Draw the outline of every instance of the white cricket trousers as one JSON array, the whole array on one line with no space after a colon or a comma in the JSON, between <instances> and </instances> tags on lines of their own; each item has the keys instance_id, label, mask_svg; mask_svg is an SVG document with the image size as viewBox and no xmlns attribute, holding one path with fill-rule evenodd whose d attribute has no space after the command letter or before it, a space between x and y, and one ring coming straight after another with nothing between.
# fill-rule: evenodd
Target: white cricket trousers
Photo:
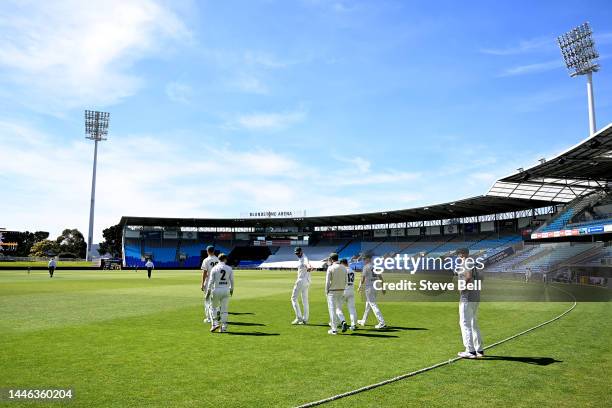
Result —
<instances>
[{"instance_id":1,"label":"white cricket trousers","mask_svg":"<svg viewBox=\"0 0 612 408\"><path fill-rule=\"evenodd\" d=\"M310 282L304 279L298 279L295 283L292 293L291 300L292 306L295 312L296 318L304 321L308 321L309 317L309 308L308 293ZM299 298L301 298L303 309L303 314L300 309Z\"/></svg>"},{"instance_id":2,"label":"white cricket trousers","mask_svg":"<svg viewBox=\"0 0 612 408\"><path fill-rule=\"evenodd\" d=\"M217 288L212 292L211 301L211 309L213 309L213 325L218 322L219 316L223 325L226 326L228 319L228 307L229 303L230 295L229 289L223 288Z\"/></svg>"},{"instance_id":3,"label":"white cricket trousers","mask_svg":"<svg viewBox=\"0 0 612 408\"><path fill-rule=\"evenodd\" d=\"M480 330L477 321L477 315L479 304L479 302L460 301L459 306L459 323L460 325L463 343L466 351L470 352L481 351L483 346Z\"/></svg>"},{"instance_id":4,"label":"white cricket trousers","mask_svg":"<svg viewBox=\"0 0 612 408\"><path fill-rule=\"evenodd\" d=\"M344 303L347 303L351 324L351 326L355 326L356 321L357 319L356 315L355 298L354 290L352 287L344 290L342 302L339 306L337 310L337 314L340 320L341 321L345 320L342 310Z\"/></svg>"},{"instance_id":5,"label":"white cricket trousers","mask_svg":"<svg viewBox=\"0 0 612 408\"><path fill-rule=\"evenodd\" d=\"M204 309L205 317L212 322L214 319L212 304L211 303L212 295L207 299L205 295L204 298Z\"/></svg>"},{"instance_id":6,"label":"white cricket trousers","mask_svg":"<svg viewBox=\"0 0 612 408\"><path fill-rule=\"evenodd\" d=\"M341 308L343 300L343 291L339 290L337 291L330 291L327 295L328 310L330 317L331 329L335 331L341 321L345 320L344 319ZM340 316L337 315L339 311Z\"/></svg>"},{"instance_id":7,"label":"white cricket trousers","mask_svg":"<svg viewBox=\"0 0 612 408\"><path fill-rule=\"evenodd\" d=\"M366 323L370 310L372 310L377 319L379 324L385 324L385 322L381 312L376 302L376 290L372 287L365 287L365 294L366 302L364 314L362 320Z\"/></svg>"}]
</instances>

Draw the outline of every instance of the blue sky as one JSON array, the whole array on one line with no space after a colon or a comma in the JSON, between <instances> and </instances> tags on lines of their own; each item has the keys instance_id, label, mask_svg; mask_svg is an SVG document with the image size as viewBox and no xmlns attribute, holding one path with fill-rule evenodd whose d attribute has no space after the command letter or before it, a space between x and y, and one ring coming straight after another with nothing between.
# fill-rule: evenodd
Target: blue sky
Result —
<instances>
[{"instance_id":1,"label":"blue sky","mask_svg":"<svg viewBox=\"0 0 612 408\"><path fill-rule=\"evenodd\" d=\"M122 215L192 217L234 217L251 210L306 209L308 216L408 208L484 194L497 178L551 156L587 137L588 129L584 78L569 78L555 43L556 36L583 22L591 21L603 68L594 76L598 127L612 122L612 58L612 4L606 1L565 2L299 1L196 1L118 0L100 2L62 1L52 2L4 1L0 7L0 228L58 231L65 227L87 228L93 146L83 138L83 109L97 109L111 112L109 139L100 146L95 239L100 238L102 229L117 222Z\"/></svg>"}]
</instances>

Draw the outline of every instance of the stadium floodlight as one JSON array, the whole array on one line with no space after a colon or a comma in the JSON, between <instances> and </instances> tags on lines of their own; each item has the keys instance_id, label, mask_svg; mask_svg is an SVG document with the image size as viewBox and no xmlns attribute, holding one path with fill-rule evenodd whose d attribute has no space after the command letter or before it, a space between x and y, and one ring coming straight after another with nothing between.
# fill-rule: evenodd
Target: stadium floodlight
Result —
<instances>
[{"instance_id":1,"label":"stadium floodlight","mask_svg":"<svg viewBox=\"0 0 612 408\"><path fill-rule=\"evenodd\" d=\"M567 68L571 77L582 75L587 75L587 90L589 117L590 135L594 134L596 130L592 77L593 72L597 72L599 68L597 61L599 55L596 50L591 28L588 22L581 25L558 37L557 40Z\"/></svg>"},{"instance_id":2,"label":"stadium floodlight","mask_svg":"<svg viewBox=\"0 0 612 408\"><path fill-rule=\"evenodd\" d=\"M92 247L94 218L95 196L96 178L98 141L107 140L110 113L95 111L85 110L85 127L86 139L93 140L95 141L91 194L89 224L87 247L86 259L91 262L92 254Z\"/></svg>"}]
</instances>

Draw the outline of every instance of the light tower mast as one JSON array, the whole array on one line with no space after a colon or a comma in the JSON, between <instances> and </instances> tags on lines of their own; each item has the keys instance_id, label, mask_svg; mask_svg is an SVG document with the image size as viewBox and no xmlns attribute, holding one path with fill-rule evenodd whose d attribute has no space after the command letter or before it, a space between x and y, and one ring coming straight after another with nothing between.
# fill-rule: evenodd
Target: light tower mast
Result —
<instances>
[{"instance_id":1,"label":"light tower mast","mask_svg":"<svg viewBox=\"0 0 612 408\"><path fill-rule=\"evenodd\" d=\"M95 194L96 182L97 159L98 143L100 141L107 140L110 113L104 112L85 110L85 127L86 139L94 140L94 155L90 206L89 225L87 245L87 252L86 259L91 262L92 256L92 248L94 221Z\"/></svg>"}]
</instances>

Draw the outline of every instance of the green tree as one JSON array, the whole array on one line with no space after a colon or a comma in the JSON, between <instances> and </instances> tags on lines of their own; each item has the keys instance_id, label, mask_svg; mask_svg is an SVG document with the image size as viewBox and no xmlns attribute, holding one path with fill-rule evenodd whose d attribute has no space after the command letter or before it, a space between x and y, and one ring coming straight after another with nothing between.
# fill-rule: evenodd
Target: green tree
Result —
<instances>
[{"instance_id":1,"label":"green tree","mask_svg":"<svg viewBox=\"0 0 612 408\"><path fill-rule=\"evenodd\" d=\"M37 231L33 234L34 236L35 243L36 242L42 241L48 239L49 235L50 235L49 232L43 231Z\"/></svg>"},{"instance_id":2,"label":"green tree","mask_svg":"<svg viewBox=\"0 0 612 408\"><path fill-rule=\"evenodd\" d=\"M56 241L60 248L60 252L65 253L70 253L75 255L80 258L85 258L87 245L85 241L82 233L77 229L64 229L61 234L56 240Z\"/></svg>"},{"instance_id":3,"label":"green tree","mask_svg":"<svg viewBox=\"0 0 612 408\"><path fill-rule=\"evenodd\" d=\"M41 241L36 242L31 248L29 255L31 256L44 257L52 255L57 255L60 251L60 245L55 241L45 239Z\"/></svg>"},{"instance_id":4,"label":"green tree","mask_svg":"<svg viewBox=\"0 0 612 408\"><path fill-rule=\"evenodd\" d=\"M122 257L122 229L121 225L114 225L103 230L104 241L100 242L99 245L98 251L100 255L109 254L113 257L117 258Z\"/></svg>"},{"instance_id":5,"label":"green tree","mask_svg":"<svg viewBox=\"0 0 612 408\"><path fill-rule=\"evenodd\" d=\"M5 242L16 242L18 248L9 250L5 248L1 251L6 255L24 257L29 256L32 246L37 242L44 240L49 236L49 232L37 231L33 233L28 231L21 232L11 231L3 234Z\"/></svg>"}]
</instances>

